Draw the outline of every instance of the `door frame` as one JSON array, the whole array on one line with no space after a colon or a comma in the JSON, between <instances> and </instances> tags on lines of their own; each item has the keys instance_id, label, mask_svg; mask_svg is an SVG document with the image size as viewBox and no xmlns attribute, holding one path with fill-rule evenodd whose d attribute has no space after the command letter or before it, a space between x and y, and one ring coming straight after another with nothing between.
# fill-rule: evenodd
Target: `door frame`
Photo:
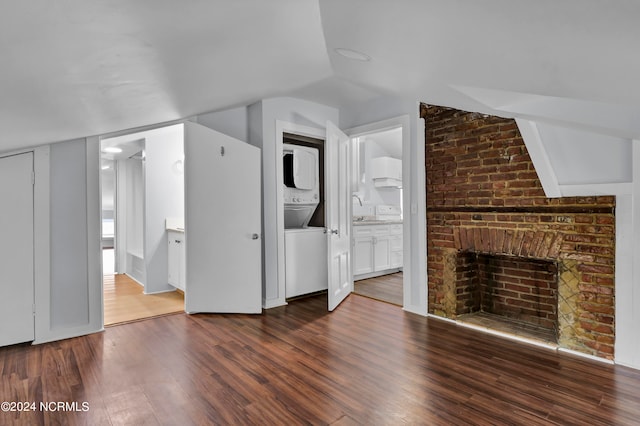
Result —
<instances>
[{"instance_id":1,"label":"door frame","mask_svg":"<svg viewBox=\"0 0 640 426\"><path fill-rule=\"evenodd\" d=\"M270 254L265 251L263 252L264 262L274 261L277 265L277 273L278 295L277 299L265 300L263 294L263 307L267 309L278 306L286 305L285 254L284 213L283 190L283 166L282 161L284 133L289 133L324 140L326 139L326 129L322 128L316 128L276 119L275 134L276 178L276 226L274 230L277 243L277 253ZM263 231L266 239L269 231L269 227L264 227ZM265 214L263 218L264 223L271 223L265 220Z\"/></svg>"},{"instance_id":2,"label":"door frame","mask_svg":"<svg viewBox=\"0 0 640 426\"><path fill-rule=\"evenodd\" d=\"M423 210L418 206L426 206L425 185L424 178L424 142L420 148L420 142L424 140L417 133L414 139L411 134L411 119L409 115L399 116L344 130L351 139L396 128L402 128L402 169L403 197L402 201L403 211L403 309L412 312L422 315L426 315L427 284L426 279L426 235L425 218L420 219L419 214ZM416 152L412 154L412 139L416 140ZM415 177L415 188L412 182L411 177ZM419 272L424 270L424 274Z\"/></svg>"},{"instance_id":3,"label":"door frame","mask_svg":"<svg viewBox=\"0 0 640 426\"><path fill-rule=\"evenodd\" d=\"M89 256L89 276L92 277L89 287L90 291L90 311L100 318L100 330L104 330L104 290L101 240L102 232L101 220L102 214L102 193L101 166L101 140L159 129L189 122L197 122L197 117L188 117L188 118L171 121L98 135L87 138L87 180L88 204L94 208L88 209L88 221L89 247L96 247L96 250L90 250ZM123 265L121 262L118 266L121 270L126 264L126 259Z\"/></svg>"}]
</instances>

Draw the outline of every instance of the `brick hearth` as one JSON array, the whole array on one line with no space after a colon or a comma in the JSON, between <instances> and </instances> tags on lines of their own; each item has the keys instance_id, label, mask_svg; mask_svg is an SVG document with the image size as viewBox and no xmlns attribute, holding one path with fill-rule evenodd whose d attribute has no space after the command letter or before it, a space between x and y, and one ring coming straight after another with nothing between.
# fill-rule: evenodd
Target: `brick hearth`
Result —
<instances>
[{"instance_id":1,"label":"brick hearth","mask_svg":"<svg viewBox=\"0 0 640 426\"><path fill-rule=\"evenodd\" d=\"M423 106L423 115L426 120L427 216L429 312L453 319L462 312L456 297L456 282L464 267L458 258L461 254L490 255L512 260L519 259L550 263L557 268L557 325L559 346L612 360L615 334L614 329L615 197L588 197L546 198L516 124L513 120L433 106ZM525 301L527 292L523 290L518 297Z\"/></svg>"}]
</instances>

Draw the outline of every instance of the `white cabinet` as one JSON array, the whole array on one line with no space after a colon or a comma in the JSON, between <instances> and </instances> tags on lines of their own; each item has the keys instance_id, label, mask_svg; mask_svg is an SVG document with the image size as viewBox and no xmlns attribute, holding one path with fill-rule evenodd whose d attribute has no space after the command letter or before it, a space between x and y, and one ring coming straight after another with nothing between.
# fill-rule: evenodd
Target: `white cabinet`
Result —
<instances>
[{"instance_id":1,"label":"white cabinet","mask_svg":"<svg viewBox=\"0 0 640 426\"><path fill-rule=\"evenodd\" d=\"M371 168L372 178L376 187L395 187L397 188L402 186L402 161L398 159L390 157L379 157L371 160Z\"/></svg>"},{"instance_id":2,"label":"white cabinet","mask_svg":"<svg viewBox=\"0 0 640 426\"><path fill-rule=\"evenodd\" d=\"M374 267L374 272L385 270L390 268L390 250L389 227L385 225L373 225Z\"/></svg>"},{"instance_id":3,"label":"white cabinet","mask_svg":"<svg viewBox=\"0 0 640 426\"><path fill-rule=\"evenodd\" d=\"M398 224L393 224L395 225L390 225L389 234L390 263L390 268L402 268L403 264L403 252L402 225Z\"/></svg>"},{"instance_id":4,"label":"white cabinet","mask_svg":"<svg viewBox=\"0 0 640 426\"><path fill-rule=\"evenodd\" d=\"M173 286L184 291L185 289L185 255L184 232L168 230L168 283Z\"/></svg>"},{"instance_id":5,"label":"white cabinet","mask_svg":"<svg viewBox=\"0 0 640 426\"><path fill-rule=\"evenodd\" d=\"M354 240L354 262L353 275L359 275L373 272L374 268L374 256L373 239L370 235L369 237L356 237Z\"/></svg>"},{"instance_id":6,"label":"white cabinet","mask_svg":"<svg viewBox=\"0 0 640 426\"><path fill-rule=\"evenodd\" d=\"M373 224L371 225L360 225L354 226L354 234L353 249L354 265L353 272L354 276L362 278L361 276L369 277L383 274L392 269L402 268L402 224L396 224L391 225L383 224Z\"/></svg>"}]
</instances>

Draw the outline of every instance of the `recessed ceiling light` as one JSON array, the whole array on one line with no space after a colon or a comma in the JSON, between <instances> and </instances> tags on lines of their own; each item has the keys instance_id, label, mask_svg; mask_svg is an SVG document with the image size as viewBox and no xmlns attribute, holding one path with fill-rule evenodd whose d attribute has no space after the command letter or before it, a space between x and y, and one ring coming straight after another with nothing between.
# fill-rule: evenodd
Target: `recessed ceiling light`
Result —
<instances>
[{"instance_id":1,"label":"recessed ceiling light","mask_svg":"<svg viewBox=\"0 0 640 426\"><path fill-rule=\"evenodd\" d=\"M338 54L346 58L354 60L366 62L371 60L371 57L361 52L352 49L346 48L335 48L334 51Z\"/></svg>"},{"instance_id":2,"label":"recessed ceiling light","mask_svg":"<svg viewBox=\"0 0 640 426\"><path fill-rule=\"evenodd\" d=\"M102 149L102 152L109 153L121 153L122 151L122 149L117 147L106 147Z\"/></svg>"},{"instance_id":3,"label":"recessed ceiling light","mask_svg":"<svg viewBox=\"0 0 640 426\"><path fill-rule=\"evenodd\" d=\"M110 169L110 166L108 165L103 165L101 168L101 170L106 170Z\"/></svg>"}]
</instances>

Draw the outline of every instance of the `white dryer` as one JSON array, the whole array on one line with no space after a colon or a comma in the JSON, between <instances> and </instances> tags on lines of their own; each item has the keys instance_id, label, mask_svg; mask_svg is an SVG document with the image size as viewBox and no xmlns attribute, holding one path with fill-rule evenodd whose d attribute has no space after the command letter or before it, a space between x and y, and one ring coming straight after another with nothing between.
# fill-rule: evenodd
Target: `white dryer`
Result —
<instances>
[{"instance_id":1,"label":"white dryer","mask_svg":"<svg viewBox=\"0 0 640 426\"><path fill-rule=\"evenodd\" d=\"M284 221L285 229L298 228L306 228L319 203L319 158L318 149L290 144L283 144L283 187Z\"/></svg>"}]
</instances>

